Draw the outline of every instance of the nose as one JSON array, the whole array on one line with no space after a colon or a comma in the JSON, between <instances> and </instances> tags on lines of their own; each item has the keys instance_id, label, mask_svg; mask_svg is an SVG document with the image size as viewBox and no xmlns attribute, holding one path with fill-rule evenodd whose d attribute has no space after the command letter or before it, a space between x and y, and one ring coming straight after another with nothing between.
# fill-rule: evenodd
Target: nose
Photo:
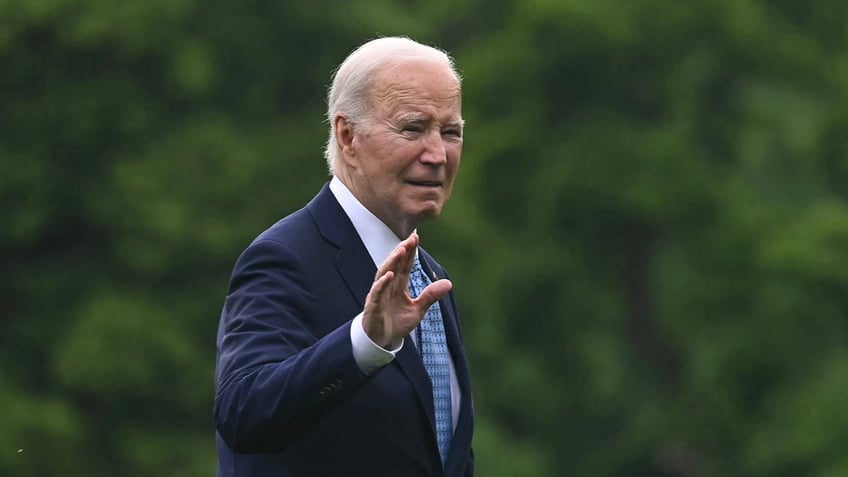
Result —
<instances>
[{"instance_id":1,"label":"nose","mask_svg":"<svg viewBox=\"0 0 848 477\"><path fill-rule=\"evenodd\" d=\"M441 165L447 163L446 153L446 149L443 137L438 129L433 129L428 133L424 139L425 150L421 155L421 162L434 165Z\"/></svg>"}]
</instances>

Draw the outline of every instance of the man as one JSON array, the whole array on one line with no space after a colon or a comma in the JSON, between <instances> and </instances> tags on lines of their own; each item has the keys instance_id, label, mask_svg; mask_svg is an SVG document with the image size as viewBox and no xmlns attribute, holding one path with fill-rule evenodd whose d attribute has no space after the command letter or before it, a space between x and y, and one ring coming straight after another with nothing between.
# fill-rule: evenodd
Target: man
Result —
<instances>
[{"instance_id":1,"label":"man","mask_svg":"<svg viewBox=\"0 0 848 477\"><path fill-rule=\"evenodd\" d=\"M405 38L381 38L364 44L350 54L335 73L328 99L329 138L325 154L333 177L310 203L264 231L242 254L235 265L218 332L215 410L220 476L460 476L473 474L472 438L473 418L469 378L452 287L443 268L418 245L417 225L438 216L450 196L460 160L463 138L460 78L446 53Z\"/></svg>"}]
</instances>

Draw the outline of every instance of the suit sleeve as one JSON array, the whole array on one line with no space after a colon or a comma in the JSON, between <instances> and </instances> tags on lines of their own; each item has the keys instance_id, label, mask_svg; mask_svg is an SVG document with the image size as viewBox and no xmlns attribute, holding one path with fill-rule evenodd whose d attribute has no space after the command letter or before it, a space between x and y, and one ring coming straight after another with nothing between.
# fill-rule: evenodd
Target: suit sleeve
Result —
<instances>
[{"instance_id":1,"label":"suit sleeve","mask_svg":"<svg viewBox=\"0 0 848 477\"><path fill-rule=\"evenodd\" d=\"M366 378L357 365L352 354L350 335L350 321L322 336L315 336L322 320L336 318L322 316L322 310L310 284L310 278L300 260L283 245L273 241L266 240L253 243L240 257L234 269L218 332L218 355L214 412L218 432L231 449L240 453L265 453L280 452L321 421L324 416L342 403L366 382Z\"/></svg>"}]
</instances>

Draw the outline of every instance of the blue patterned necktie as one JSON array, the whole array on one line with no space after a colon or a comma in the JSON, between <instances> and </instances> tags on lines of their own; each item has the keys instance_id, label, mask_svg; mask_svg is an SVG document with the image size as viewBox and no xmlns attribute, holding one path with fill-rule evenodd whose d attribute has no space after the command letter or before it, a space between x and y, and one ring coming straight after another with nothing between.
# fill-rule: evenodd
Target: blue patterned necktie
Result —
<instances>
[{"instance_id":1,"label":"blue patterned necktie","mask_svg":"<svg viewBox=\"0 0 848 477\"><path fill-rule=\"evenodd\" d=\"M446 460L450 448L453 431L452 424L449 354L439 302L437 301L429 308L417 329L418 347L426 370L432 383L436 423L436 430L438 447L443 465ZM412 297L417 297L430 282L422 268L417 255L409 279L409 292Z\"/></svg>"}]
</instances>

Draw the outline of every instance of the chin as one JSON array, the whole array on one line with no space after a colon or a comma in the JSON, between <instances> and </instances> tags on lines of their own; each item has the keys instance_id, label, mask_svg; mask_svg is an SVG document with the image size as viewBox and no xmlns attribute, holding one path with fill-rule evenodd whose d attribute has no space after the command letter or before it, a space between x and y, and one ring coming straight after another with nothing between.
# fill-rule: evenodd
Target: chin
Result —
<instances>
[{"instance_id":1,"label":"chin","mask_svg":"<svg viewBox=\"0 0 848 477\"><path fill-rule=\"evenodd\" d=\"M442 209L442 205L435 206L429 206L418 209L416 213L413 214L421 220L431 220L437 218L441 213Z\"/></svg>"},{"instance_id":2,"label":"chin","mask_svg":"<svg viewBox=\"0 0 848 477\"><path fill-rule=\"evenodd\" d=\"M417 221L424 221L434 219L440 215L446 202L441 196L437 197L431 195L425 198L419 197L414 198L410 197L409 200L404 201L400 211L407 217L413 218Z\"/></svg>"}]
</instances>

